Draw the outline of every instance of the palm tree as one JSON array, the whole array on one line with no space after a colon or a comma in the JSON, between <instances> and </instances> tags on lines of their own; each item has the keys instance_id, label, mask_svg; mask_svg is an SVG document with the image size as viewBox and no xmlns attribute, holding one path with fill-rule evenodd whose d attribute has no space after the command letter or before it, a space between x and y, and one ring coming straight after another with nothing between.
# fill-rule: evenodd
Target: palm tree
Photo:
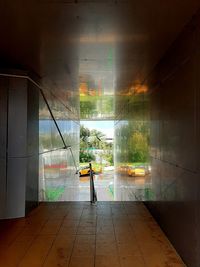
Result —
<instances>
[{"instance_id":1,"label":"palm tree","mask_svg":"<svg viewBox=\"0 0 200 267\"><path fill-rule=\"evenodd\" d=\"M92 131L91 129L89 141L93 148L94 147L98 149L103 149L105 146L105 135L101 132L97 130L93 129Z\"/></svg>"}]
</instances>

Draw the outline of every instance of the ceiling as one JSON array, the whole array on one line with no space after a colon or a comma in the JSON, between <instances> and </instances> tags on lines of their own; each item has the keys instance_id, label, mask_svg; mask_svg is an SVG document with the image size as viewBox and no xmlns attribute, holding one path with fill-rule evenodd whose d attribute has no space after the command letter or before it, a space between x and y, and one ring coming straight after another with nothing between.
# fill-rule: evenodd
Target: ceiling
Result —
<instances>
[{"instance_id":1,"label":"ceiling","mask_svg":"<svg viewBox=\"0 0 200 267\"><path fill-rule=\"evenodd\" d=\"M30 69L40 76L44 85L53 90L56 95L63 98L63 93L67 97L71 94L77 94L80 84L86 84L91 90L95 88L105 95L121 94L129 92L134 85L141 84L149 74L170 45L200 6L200 0L155 0L151 1L147 0L102 0L96 1L84 0L80 1L54 0L32 0L26 1L8 0L0 2L0 31L1 35L0 50L1 67L10 67Z\"/></svg>"}]
</instances>

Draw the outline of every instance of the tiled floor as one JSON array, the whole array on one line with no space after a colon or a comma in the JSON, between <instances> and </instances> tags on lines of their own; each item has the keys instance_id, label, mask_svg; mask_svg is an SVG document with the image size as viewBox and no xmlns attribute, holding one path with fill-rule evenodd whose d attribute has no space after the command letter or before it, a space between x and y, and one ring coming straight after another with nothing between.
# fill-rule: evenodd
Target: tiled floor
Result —
<instances>
[{"instance_id":1,"label":"tiled floor","mask_svg":"<svg viewBox=\"0 0 200 267\"><path fill-rule=\"evenodd\" d=\"M91 206L88 202L61 202L59 203L43 203L26 218L22 219L3 221L0 222L0 267L12 267L16 266L21 267L62 267L66 266L71 267L158 267L181 267L185 266L176 252L143 204L138 202L100 202L96 205Z\"/></svg>"}]
</instances>

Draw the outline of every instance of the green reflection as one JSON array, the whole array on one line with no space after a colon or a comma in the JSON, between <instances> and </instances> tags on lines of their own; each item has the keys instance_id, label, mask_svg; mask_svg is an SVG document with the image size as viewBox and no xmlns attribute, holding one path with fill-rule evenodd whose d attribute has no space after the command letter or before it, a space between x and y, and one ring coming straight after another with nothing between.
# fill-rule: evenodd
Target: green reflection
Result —
<instances>
[{"instance_id":1,"label":"green reflection","mask_svg":"<svg viewBox=\"0 0 200 267\"><path fill-rule=\"evenodd\" d=\"M116 149L117 153L116 158L118 162L129 164L140 163L148 163L149 161L149 137L150 133L149 126L148 122L140 121L122 121L117 125L116 132Z\"/></svg>"},{"instance_id":2,"label":"green reflection","mask_svg":"<svg viewBox=\"0 0 200 267\"><path fill-rule=\"evenodd\" d=\"M138 88L136 89L143 91L140 93L134 93L132 94L128 92L124 95L120 94L117 95L115 104L117 117L118 119L115 123L115 161L117 176L121 183L126 183L130 198L130 200L152 200L155 198L151 182L151 172L150 149L150 133L149 110L149 96L147 92L147 87Z\"/></svg>"},{"instance_id":3,"label":"green reflection","mask_svg":"<svg viewBox=\"0 0 200 267\"><path fill-rule=\"evenodd\" d=\"M65 187L63 186L61 187L51 187L47 188L45 192L47 202L48 201L58 201L59 199L62 195L65 190Z\"/></svg>"},{"instance_id":4,"label":"green reflection","mask_svg":"<svg viewBox=\"0 0 200 267\"><path fill-rule=\"evenodd\" d=\"M81 120L88 119L97 119L101 118L106 120L107 119L113 119L114 117L114 100L113 96L104 95L102 96L91 96L88 95L84 96L80 96L80 118Z\"/></svg>"}]
</instances>

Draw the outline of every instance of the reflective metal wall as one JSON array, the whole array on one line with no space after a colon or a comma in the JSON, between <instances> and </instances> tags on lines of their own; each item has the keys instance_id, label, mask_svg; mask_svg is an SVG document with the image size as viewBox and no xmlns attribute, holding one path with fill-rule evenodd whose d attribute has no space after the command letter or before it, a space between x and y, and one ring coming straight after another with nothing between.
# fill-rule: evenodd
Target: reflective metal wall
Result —
<instances>
[{"instance_id":1,"label":"reflective metal wall","mask_svg":"<svg viewBox=\"0 0 200 267\"><path fill-rule=\"evenodd\" d=\"M185 28L170 48L157 66L149 79L148 84L150 89L151 109L151 148L152 176L152 184L154 195L154 201L149 202L148 206L180 254L187 265L191 267L200 267L200 199L199 142L200 138L199 125L199 113L200 101L199 97L200 73L200 55L199 51L200 43L200 14L197 14L189 24Z\"/></svg>"},{"instance_id":2,"label":"reflective metal wall","mask_svg":"<svg viewBox=\"0 0 200 267\"><path fill-rule=\"evenodd\" d=\"M69 194L75 194L76 184L78 178L74 179L79 157L79 96L75 91L69 95L67 90L57 90L55 95L50 88L42 89L38 83L31 79L27 72L14 70L9 72L5 72L0 73L0 143L1 147L0 151L0 181L1 185L0 190L0 219L22 217L34 207L37 205L39 200L47 201L68 200L74 197ZM56 121L64 140L64 144L55 123ZM66 145L69 149L62 149ZM73 186L73 191L69 189Z\"/></svg>"},{"instance_id":3,"label":"reflective metal wall","mask_svg":"<svg viewBox=\"0 0 200 267\"><path fill-rule=\"evenodd\" d=\"M188 266L196 267L200 265L200 257L199 252L200 246L200 227L199 223L200 215L199 200L200 202L199 143L199 84L200 80L199 71L200 53L199 55L200 35L199 29L200 25L200 17L198 13L180 35L157 66L149 80L149 86L151 89L151 149L153 190L155 193L155 201L148 203L149 207Z\"/></svg>"},{"instance_id":4,"label":"reflective metal wall","mask_svg":"<svg viewBox=\"0 0 200 267\"><path fill-rule=\"evenodd\" d=\"M128 199L145 201L148 207L159 223L187 265L191 267L196 267L200 266L200 177L199 161L200 129L199 121L200 101L200 49L200 13L198 13L185 27L146 80L144 88L138 91L133 86L133 93L126 96L117 96L116 107L116 114L118 114L118 120L115 125L116 129L115 133L116 149L115 160L118 180L116 180L118 191L118 198L123 197L125 191ZM150 167L148 176L139 177L138 173L131 175L130 167L140 160L135 158L135 150L143 152L145 143L149 148L149 159L146 161ZM144 146L137 146L140 137Z\"/></svg>"}]
</instances>

